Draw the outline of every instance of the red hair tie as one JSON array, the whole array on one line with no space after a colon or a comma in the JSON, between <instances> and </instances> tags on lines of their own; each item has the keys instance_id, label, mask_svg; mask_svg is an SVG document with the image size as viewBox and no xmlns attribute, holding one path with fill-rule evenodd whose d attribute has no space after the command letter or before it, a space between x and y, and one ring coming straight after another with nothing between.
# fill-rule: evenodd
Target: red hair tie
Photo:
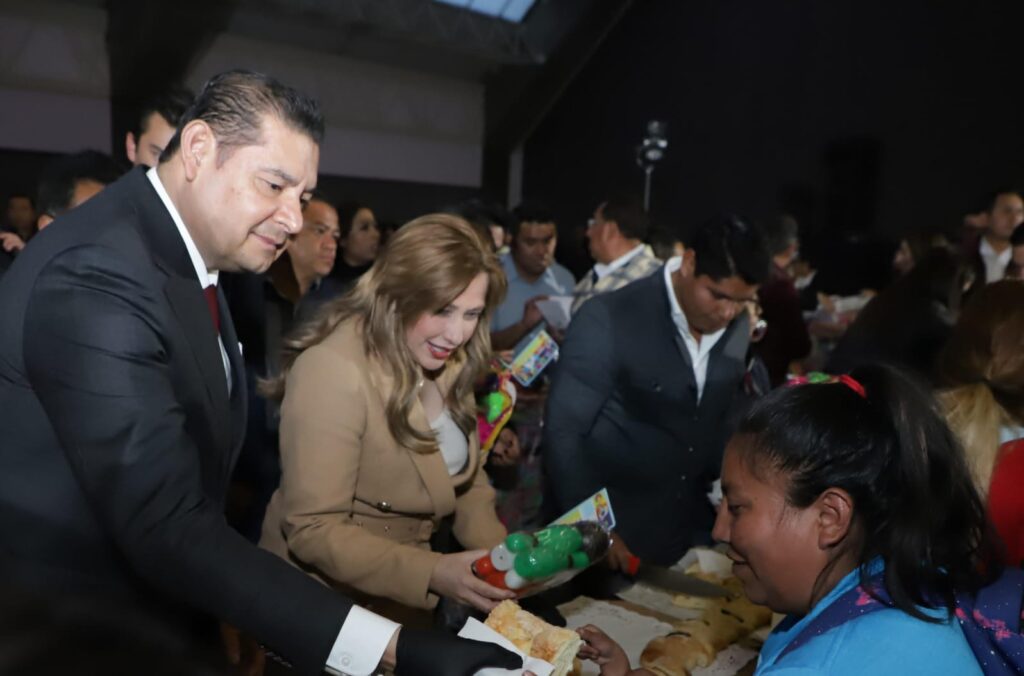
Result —
<instances>
[{"instance_id":1,"label":"red hair tie","mask_svg":"<svg viewBox=\"0 0 1024 676\"><path fill-rule=\"evenodd\" d=\"M844 374L837 376L815 371L816 372L810 372L805 376L798 376L790 378L787 383L787 386L796 386L810 384L827 384L840 383L846 386L860 396L865 399L867 398L865 389L862 384L848 374Z\"/></svg>"}]
</instances>

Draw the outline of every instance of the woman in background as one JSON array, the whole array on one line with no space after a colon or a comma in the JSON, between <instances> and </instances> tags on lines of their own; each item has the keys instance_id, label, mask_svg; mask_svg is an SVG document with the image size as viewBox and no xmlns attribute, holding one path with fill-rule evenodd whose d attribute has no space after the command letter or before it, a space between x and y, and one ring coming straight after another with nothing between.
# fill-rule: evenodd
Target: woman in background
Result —
<instances>
[{"instance_id":1,"label":"woman in background","mask_svg":"<svg viewBox=\"0 0 1024 676\"><path fill-rule=\"evenodd\" d=\"M338 205L338 213L341 230L338 246L338 258L331 275L347 288L351 288L360 277L368 271L378 255L380 249L381 235L374 213L368 206L354 201L346 201Z\"/></svg>"},{"instance_id":2,"label":"woman in background","mask_svg":"<svg viewBox=\"0 0 1024 676\"><path fill-rule=\"evenodd\" d=\"M940 381L946 388L940 395L950 425L961 441L977 488L987 499L990 516L1005 546L1007 565L1020 566L1024 561L1024 456L1024 284L1015 280L1004 280L984 287L973 294L953 331L940 360Z\"/></svg>"}]
</instances>

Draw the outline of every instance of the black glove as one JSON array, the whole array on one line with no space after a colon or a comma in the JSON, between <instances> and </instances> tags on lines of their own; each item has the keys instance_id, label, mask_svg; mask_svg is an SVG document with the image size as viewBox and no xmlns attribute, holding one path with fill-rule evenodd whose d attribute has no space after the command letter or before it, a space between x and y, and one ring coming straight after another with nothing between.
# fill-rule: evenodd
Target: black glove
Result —
<instances>
[{"instance_id":1,"label":"black glove","mask_svg":"<svg viewBox=\"0 0 1024 676\"><path fill-rule=\"evenodd\" d=\"M495 644L465 639L449 634L436 631L418 630L403 627L398 635L395 676L471 676L477 671L486 667L495 667L509 669L523 669L523 658Z\"/></svg>"}]
</instances>

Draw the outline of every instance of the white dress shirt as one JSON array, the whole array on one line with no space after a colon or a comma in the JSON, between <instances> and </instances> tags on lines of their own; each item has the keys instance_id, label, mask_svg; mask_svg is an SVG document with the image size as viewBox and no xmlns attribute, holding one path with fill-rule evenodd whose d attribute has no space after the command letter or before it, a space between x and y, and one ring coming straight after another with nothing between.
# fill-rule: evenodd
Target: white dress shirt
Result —
<instances>
[{"instance_id":1,"label":"white dress shirt","mask_svg":"<svg viewBox=\"0 0 1024 676\"><path fill-rule=\"evenodd\" d=\"M1006 269L1012 257L1012 247L1008 247L1001 253L996 252L985 237L981 237L979 245L979 253L984 263L987 284L993 283L1004 278Z\"/></svg>"},{"instance_id":2,"label":"white dress shirt","mask_svg":"<svg viewBox=\"0 0 1024 676\"><path fill-rule=\"evenodd\" d=\"M216 286L218 282L219 272L215 270L209 270L179 213L162 184L155 167L147 170L147 176L165 206L169 212L184 242L202 289L212 286ZM218 334L218 342L225 371L229 396L232 390L232 382L230 361L222 340Z\"/></svg>"},{"instance_id":3,"label":"white dress shirt","mask_svg":"<svg viewBox=\"0 0 1024 676\"><path fill-rule=\"evenodd\" d=\"M725 332L725 327L711 334L704 334L699 342L691 333L687 319L677 300L672 281L672 274L681 268L682 258L677 256L668 260L664 267L664 277L670 303L672 319L689 353L694 370L694 374L697 388L697 401L700 401L706 381L710 352Z\"/></svg>"},{"instance_id":4,"label":"white dress shirt","mask_svg":"<svg viewBox=\"0 0 1024 676\"><path fill-rule=\"evenodd\" d=\"M625 254L607 264L595 263L593 270L598 280L627 265L630 261L644 251L645 245L641 243Z\"/></svg>"},{"instance_id":5,"label":"white dress shirt","mask_svg":"<svg viewBox=\"0 0 1024 676\"><path fill-rule=\"evenodd\" d=\"M352 606L327 659L326 672L347 676L370 676L380 663L388 644L400 625L357 606ZM179 213L162 184L155 168L151 168L146 174L171 216L185 244L202 288L217 284L218 271L208 269ZM219 344L228 382L229 394L231 389L230 363L222 341L218 335ZM324 593L332 593L326 587Z\"/></svg>"}]
</instances>

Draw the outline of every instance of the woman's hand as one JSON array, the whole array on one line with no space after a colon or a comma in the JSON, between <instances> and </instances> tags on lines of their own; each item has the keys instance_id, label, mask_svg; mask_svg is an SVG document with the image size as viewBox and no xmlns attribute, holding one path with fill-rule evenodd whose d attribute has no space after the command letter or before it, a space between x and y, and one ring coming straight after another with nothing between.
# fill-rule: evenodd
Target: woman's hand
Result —
<instances>
[{"instance_id":1,"label":"woman's hand","mask_svg":"<svg viewBox=\"0 0 1024 676\"><path fill-rule=\"evenodd\" d=\"M476 577L470 568L473 562L488 554L488 550L475 550L453 554L442 555L432 572L429 584L430 590L439 595L465 603L484 612L489 612L502 600L515 598L515 594L510 591L497 588Z\"/></svg>"},{"instance_id":2,"label":"woman's hand","mask_svg":"<svg viewBox=\"0 0 1024 676\"><path fill-rule=\"evenodd\" d=\"M0 232L0 247L6 252L16 252L20 251L25 247L25 243L17 234L8 232Z\"/></svg>"}]
</instances>

